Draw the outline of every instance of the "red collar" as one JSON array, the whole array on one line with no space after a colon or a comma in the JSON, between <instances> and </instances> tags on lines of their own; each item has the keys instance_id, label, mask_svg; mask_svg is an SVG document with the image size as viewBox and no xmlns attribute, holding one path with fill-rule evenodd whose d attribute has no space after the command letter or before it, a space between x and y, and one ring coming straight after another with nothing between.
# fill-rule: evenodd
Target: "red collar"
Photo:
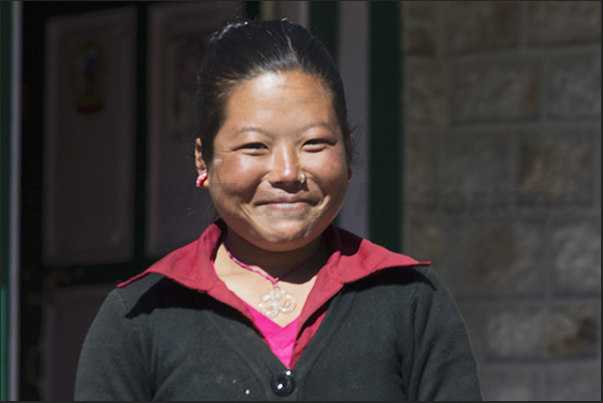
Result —
<instances>
[{"instance_id":1,"label":"red collar","mask_svg":"<svg viewBox=\"0 0 603 403\"><path fill-rule=\"evenodd\" d=\"M316 282L305 304L300 317L300 326L341 290L344 284L351 283L388 268L429 265L428 262L419 262L407 256L395 253L342 229L331 226L324 232L330 251L330 258L318 275ZM158 273L188 288L206 293L216 299L233 307L253 321L253 317L241 300L225 286L215 273L211 263L226 231L226 225L221 219L204 230L199 239L167 255L144 272L117 286L123 287L151 273Z\"/></svg>"}]
</instances>

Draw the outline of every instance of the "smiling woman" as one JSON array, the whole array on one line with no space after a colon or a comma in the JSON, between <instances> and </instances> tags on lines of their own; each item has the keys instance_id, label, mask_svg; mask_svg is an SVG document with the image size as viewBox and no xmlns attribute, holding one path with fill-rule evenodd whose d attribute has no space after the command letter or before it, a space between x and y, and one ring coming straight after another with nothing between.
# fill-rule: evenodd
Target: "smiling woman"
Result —
<instances>
[{"instance_id":1,"label":"smiling woman","mask_svg":"<svg viewBox=\"0 0 603 403\"><path fill-rule=\"evenodd\" d=\"M226 106L226 118L214 141L214 159L207 162L202 158L202 143L197 141L197 165L200 172L210 167L207 180L203 185L209 188L218 212L233 231L227 236L227 242L234 251L243 247L235 244L244 238L251 245L262 250L293 251L314 241L315 245L309 249L316 248L320 235L333 220L342 206L347 188L348 170L343 139L332 104L331 97L320 81L312 76L296 71L280 73L266 73L239 86L232 94ZM237 185L229 188L213 187L214 184L232 183ZM233 232L243 238L233 239Z\"/></svg>"},{"instance_id":2,"label":"smiling woman","mask_svg":"<svg viewBox=\"0 0 603 403\"><path fill-rule=\"evenodd\" d=\"M448 292L428 266L409 257L394 253L332 225L344 202L351 173L352 145L341 78L328 52L306 29L286 21L230 22L210 37L208 53L199 75L198 105L200 129L195 148L198 187L209 190L220 219L206 230L196 242L182 247L111 293L91 327L81 355L76 388L76 399L133 400L269 400L285 396L308 400L477 400L481 398L474 360L462 320Z\"/></svg>"}]
</instances>

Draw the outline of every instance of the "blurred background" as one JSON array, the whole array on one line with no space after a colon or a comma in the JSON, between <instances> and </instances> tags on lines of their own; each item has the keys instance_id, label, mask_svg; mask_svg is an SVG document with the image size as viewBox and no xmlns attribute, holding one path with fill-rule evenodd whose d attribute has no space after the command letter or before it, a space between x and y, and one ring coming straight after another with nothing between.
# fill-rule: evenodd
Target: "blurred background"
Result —
<instances>
[{"instance_id":1,"label":"blurred background","mask_svg":"<svg viewBox=\"0 0 603 403\"><path fill-rule=\"evenodd\" d=\"M208 195L194 186L196 174L191 156L195 125L195 76L205 53L204 40L224 19L238 17L269 19L286 17L307 27L326 44L338 65L345 83L350 122L356 127L357 155L348 198L336 224L394 250L430 262L451 290L465 318L479 366L486 400L601 400L601 1L490 1L316 2L312 1L210 2L4 2L0 2L0 127L2 311L1 400L72 400L75 369L83 338L105 296L120 281L138 273L169 252L195 239L212 220Z\"/></svg>"}]
</instances>

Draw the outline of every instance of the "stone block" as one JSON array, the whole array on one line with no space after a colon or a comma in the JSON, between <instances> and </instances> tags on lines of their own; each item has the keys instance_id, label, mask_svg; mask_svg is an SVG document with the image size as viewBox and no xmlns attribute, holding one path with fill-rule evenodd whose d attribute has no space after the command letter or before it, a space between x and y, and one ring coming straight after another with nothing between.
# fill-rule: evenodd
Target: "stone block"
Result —
<instances>
[{"instance_id":1,"label":"stone block","mask_svg":"<svg viewBox=\"0 0 603 403\"><path fill-rule=\"evenodd\" d=\"M501 219L487 218L462 218L449 219L445 224L443 263L446 267L442 277L453 293L460 296L525 295L540 294L543 290L544 264L544 226L517 220Z\"/></svg>"},{"instance_id":2,"label":"stone block","mask_svg":"<svg viewBox=\"0 0 603 403\"><path fill-rule=\"evenodd\" d=\"M584 304L580 305L539 307L517 305L504 308L497 307L490 310L484 317L484 337L486 341L486 353L487 359L501 361L510 360L514 361L522 359L572 359L585 358L594 359L598 356L599 334L599 323L600 317L598 308L593 304Z\"/></svg>"},{"instance_id":3,"label":"stone block","mask_svg":"<svg viewBox=\"0 0 603 403\"><path fill-rule=\"evenodd\" d=\"M407 235L407 253L414 258L420 261L431 261L434 269L439 272L441 268L442 238L442 230L441 225L436 218L428 218L418 215L409 215L409 229Z\"/></svg>"},{"instance_id":4,"label":"stone block","mask_svg":"<svg viewBox=\"0 0 603 403\"><path fill-rule=\"evenodd\" d=\"M405 156L407 161L407 165L405 175L405 200L406 206L413 210L412 201L416 199L416 193L435 190L438 188L437 183L437 170L439 159L435 157L439 148L439 137L437 131L428 129L417 129L412 127L406 130L408 133L405 150L406 150Z\"/></svg>"},{"instance_id":5,"label":"stone block","mask_svg":"<svg viewBox=\"0 0 603 403\"><path fill-rule=\"evenodd\" d=\"M535 1L529 2L528 25L529 44L537 45L564 44L582 42L596 42L601 40L601 1Z\"/></svg>"},{"instance_id":6,"label":"stone block","mask_svg":"<svg viewBox=\"0 0 603 403\"><path fill-rule=\"evenodd\" d=\"M544 309L537 309L530 307L503 309L498 311L492 312L485 324L484 336L486 340L487 350L487 355L490 360L495 359L522 359L538 357L542 356L542 348L541 344L544 338L544 328L548 316Z\"/></svg>"},{"instance_id":7,"label":"stone block","mask_svg":"<svg viewBox=\"0 0 603 403\"><path fill-rule=\"evenodd\" d=\"M412 24L408 24L407 33L407 51L410 56L434 56L436 53L436 42L434 29L430 26Z\"/></svg>"},{"instance_id":8,"label":"stone block","mask_svg":"<svg viewBox=\"0 0 603 403\"><path fill-rule=\"evenodd\" d=\"M482 368L480 371L480 378L484 400L487 401L533 401L538 400L539 379L539 375L536 370L519 367L520 368L504 368L496 369Z\"/></svg>"},{"instance_id":9,"label":"stone block","mask_svg":"<svg viewBox=\"0 0 603 403\"><path fill-rule=\"evenodd\" d=\"M405 81L407 85L408 96L406 106L408 124L431 125L443 125L446 121L446 101L442 73L441 69L435 63L427 62L409 62L408 67L407 78Z\"/></svg>"},{"instance_id":10,"label":"stone block","mask_svg":"<svg viewBox=\"0 0 603 403\"><path fill-rule=\"evenodd\" d=\"M451 118L455 123L536 118L539 114L540 96L539 76L540 72L539 64L536 60L523 58L511 59L507 57L496 61L491 59L475 62L465 62L457 63L450 69L450 86L449 99Z\"/></svg>"},{"instance_id":11,"label":"stone block","mask_svg":"<svg viewBox=\"0 0 603 403\"><path fill-rule=\"evenodd\" d=\"M579 219L574 218L557 221L554 225L552 235L552 243L555 290L559 293L566 294L601 294L601 219L600 214L598 217L584 218Z\"/></svg>"},{"instance_id":12,"label":"stone block","mask_svg":"<svg viewBox=\"0 0 603 403\"><path fill-rule=\"evenodd\" d=\"M594 194L593 149L594 144L592 133L587 130L576 130L574 131L550 131L545 134L524 132L519 135L517 154L516 183L517 189L520 193L520 202L525 203L548 205L552 203L562 204L566 203L571 204L588 202L592 200Z\"/></svg>"},{"instance_id":13,"label":"stone block","mask_svg":"<svg viewBox=\"0 0 603 403\"><path fill-rule=\"evenodd\" d=\"M601 116L601 52L576 56L565 56L552 59L549 75L547 79L548 85L548 116L555 118L596 118Z\"/></svg>"},{"instance_id":14,"label":"stone block","mask_svg":"<svg viewBox=\"0 0 603 403\"><path fill-rule=\"evenodd\" d=\"M456 53L507 47L513 47L519 45L520 33L520 3L513 1L489 1L485 2L475 1L458 1L449 3L446 18L446 28L447 48L450 53Z\"/></svg>"},{"instance_id":15,"label":"stone block","mask_svg":"<svg viewBox=\"0 0 603 403\"><path fill-rule=\"evenodd\" d=\"M601 401L601 366L599 361L599 365L569 365L559 366L545 371L545 389L542 401Z\"/></svg>"},{"instance_id":16,"label":"stone block","mask_svg":"<svg viewBox=\"0 0 603 403\"><path fill-rule=\"evenodd\" d=\"M404 3L403 16L411 20L424 21L433 21L435 18L437 10L437 7L441 7L441 2L433 1L405 1Z\"/></svg>"},{"instance_id":17,"label":"stone block","mask_svg":"<svg viewBox=\"0 0 603 403\"><path fill-rule=\"evenodd\" d=\"M595 152L595 164L594 168L595 172L595 206L601 206L602 204L601 190L602 184L601 174L602 170L601 162L602 158L601 151L602 147L601 142L601 129L600 125L595 134L595 144L594 148Z\"/></svg>"},{"instance_id":18,"label":"stone block","mask_svg":"<svg viewBox=\"0 0 603 403\"><path fill-rule=\"evenodd\" d=\"M442 165L440 172L443 195L453 192L461 193L456 197L449 196L449 203L459 203L455 210L460 212L468 206L485 205L491 202L490 198L482 197L483 192L490 192L498 186L504 186L507 182L508 142L508 134L504 132L464 132L458 131L447 132L442 153Z\"/></svg>"}]
</instances>

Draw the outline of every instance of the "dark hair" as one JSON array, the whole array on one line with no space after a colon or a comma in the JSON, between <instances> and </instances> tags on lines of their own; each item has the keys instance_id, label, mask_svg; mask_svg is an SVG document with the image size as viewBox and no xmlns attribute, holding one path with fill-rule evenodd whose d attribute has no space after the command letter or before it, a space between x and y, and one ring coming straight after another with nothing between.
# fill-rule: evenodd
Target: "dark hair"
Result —
<instances>
[{"instance_id":1,"label":"dark hair","mask_svg":"<svg viewBox=\"0 0 603 403\"><path fill-rule=\"evenodd\" d=\"M331 56L319 40L303 27L284 19L279 21L228 21L208 38L207 45L208 50L198 76L198 89L197 102L200 130L198 135L203 145L203 158L209 164L213 156L214 139L225 120L225 107L229 98L236 86L263 73L272 72L276 73L297 70L320 79L331 94L333 105L344 139L347 160L350 165L352 158L351 132L347 120L347 110L342 80L338 70Z\"/></svg>"}]
</instances>

